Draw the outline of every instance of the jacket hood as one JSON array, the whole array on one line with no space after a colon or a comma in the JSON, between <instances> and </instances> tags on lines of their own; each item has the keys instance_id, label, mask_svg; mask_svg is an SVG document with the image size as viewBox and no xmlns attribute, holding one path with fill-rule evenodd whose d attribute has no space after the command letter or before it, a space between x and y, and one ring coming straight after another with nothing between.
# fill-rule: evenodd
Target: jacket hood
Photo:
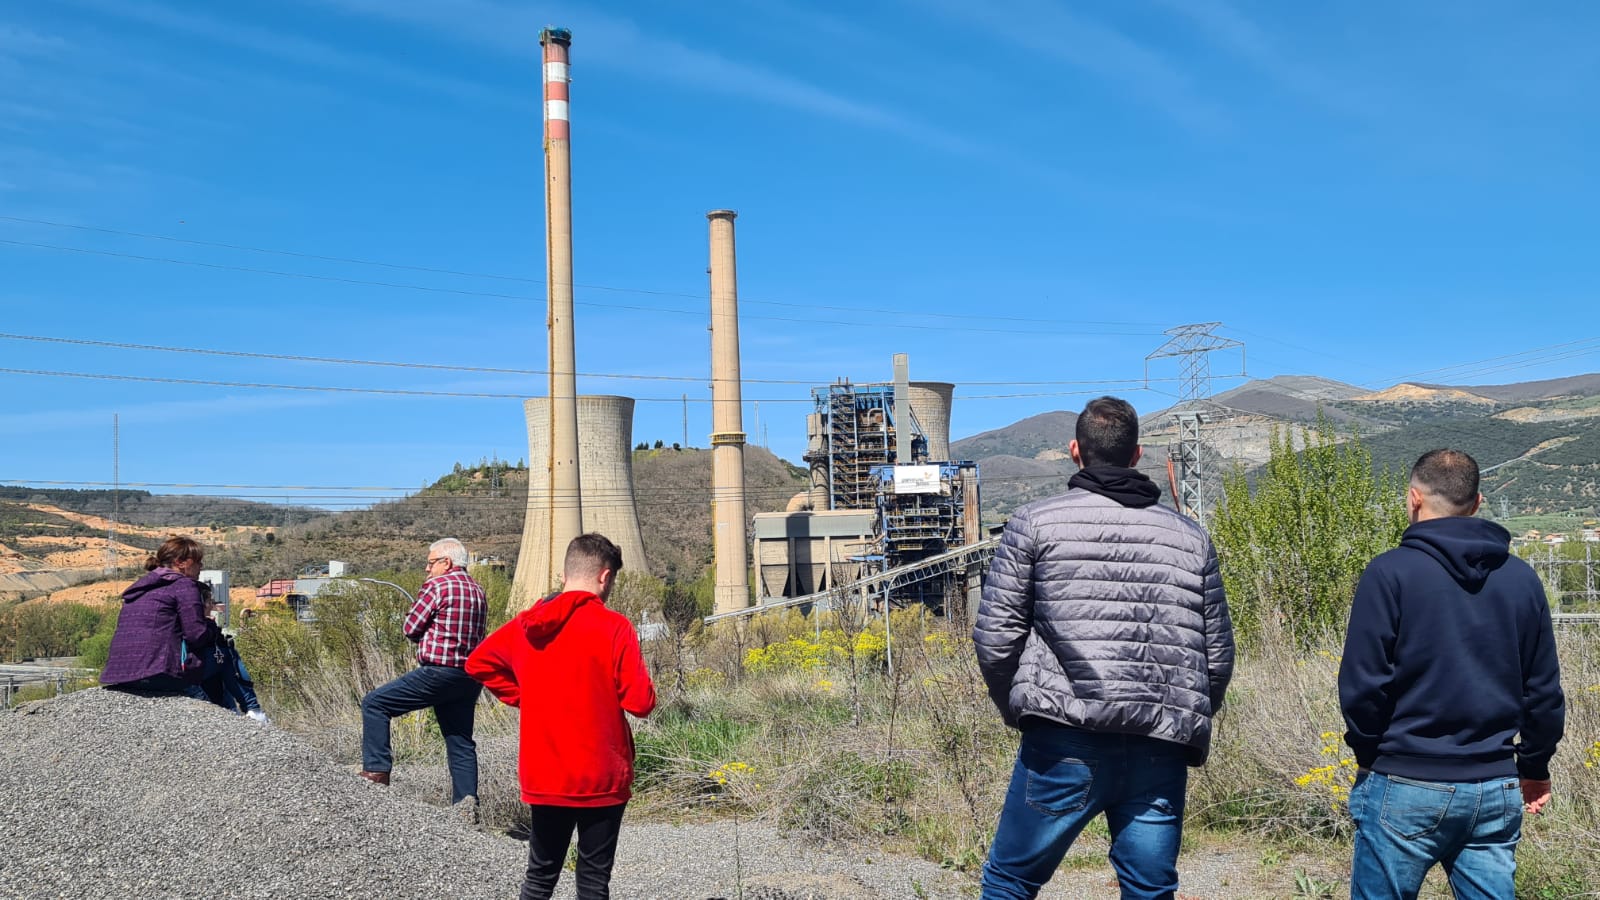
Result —
<instances>
[{"instance_id":1,"label":"jacket hood","mask_svg":"<svg viewBox=\"0 0 1600 900\"><path fill-rule=\"evenodd\" d=\"M591 602L603 603L597 595L586 591L566 591L539 602L523 614L523 627L529 642L543 642L555 635L578 609Z\"/></svg>"},{"instance_id":2,"label":"jacket hood","mask_svg":"<svg viewBox=\"0 0 1600 900\"><path fill-rule=\"evenodd\" d=\"M172 583L187 576L175 570L163 566L148 572L123 592L122 597L125 603L131 603L153 590Z\"/></svg>"},{"instance_id":3,"label":"jacket hood","mask_svg":"<svg viewBox=\"0 0 1600 900\"><path fill-rule=\"evenodd\" d=\"M1510 533L1497 523L1473 517L1451 516L1414 523L1403 534L1400 546L1418 550L1435 559L1453 579L1470 591L1482 587L1489 574L1505 563L1509 556Z\"/></svg>"},{"instance_id":4,"label":"jacket hood","mask_svg":"<svg viewBox=\"0 0 1600 900\"><path fill-rule=\"evenodd\" d=\"M1161 496L1161 489L1147 476L1133 468L1097 465L1083 468L1069 479L1069 487L1080 488L1106 497L1126 507L1142 509L1157 504Z\"/></svg>"}]
</instances>

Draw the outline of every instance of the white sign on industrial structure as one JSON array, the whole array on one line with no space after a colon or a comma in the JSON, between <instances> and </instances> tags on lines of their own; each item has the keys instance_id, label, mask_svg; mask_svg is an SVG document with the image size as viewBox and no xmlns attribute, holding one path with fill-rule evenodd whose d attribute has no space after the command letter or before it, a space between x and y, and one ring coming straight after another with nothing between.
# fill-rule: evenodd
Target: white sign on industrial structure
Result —
<instances>
[{"instance_id":1,"label":"white sign on industrial structure","mask_svg":"<svg viewBox=\"0 0 1600 900\"><path fill-rule=\"evenodd\" d=\"M941 476L941 467L937 465L899 465L894 467L894 493L899 494L932 494L940 493L942 489Z\"/></svg>"}]
</instances>

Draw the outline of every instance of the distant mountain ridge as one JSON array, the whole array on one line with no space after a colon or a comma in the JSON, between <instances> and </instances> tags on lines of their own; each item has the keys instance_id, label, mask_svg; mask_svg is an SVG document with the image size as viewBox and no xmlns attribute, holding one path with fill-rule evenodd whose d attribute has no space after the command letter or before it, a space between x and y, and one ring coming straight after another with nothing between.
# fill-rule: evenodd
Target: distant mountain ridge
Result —
<instances>
[{"instance_id":1,"label":"distant mountain ridge","mask_svg":"<svg viewBox=\"0 0 1600 900\"><path fill-rule=\"evenodd\" d=\"M290 510L286 524L283 507L206 497L145 494L135 506L157 520L137 534L119 533L125 554L138 563L166 531L194 534L208 546L206 566L229 570L236 585L265 583L268 579L295 576L305 565L335 559L351 562L358 573L413 567L430 542L446 535L460 538L475 555L494 556L513 566L519 551L526 503L527 469L495 463L456 469L414 495L367 508L336 513L301 508ZM649 572L658 576L694 581L711 561L710 450L634 450L633 460L636 502L645 541ZM18 488L16 500L0 497L0 560L12 553L11 570L50 568L43 555L83 549L66 539L95 539L94 548L102 547L104 532L64 516L28 507L27 502L63 510L111 510L110 492L60 491L41 492ZM748 445L745 451L747 515L783 509L793 495L806 489L806 473L762 448ZM227 514L240 521L229 521L214 533L205 526Z\"/></svg>"},{"instance_id":2,"label":"distant mountain ridge","mask_svg":"<svg viewBox=\"0 0 1600 900\"><path fill-rule=\"evenodd\" d=\"M1435 388L1450 387L1502 402L1518 403L1572 396L1600 396L1600 372L1561 378L1509 384L1478 386L1454 386L1427 384L1421 386Z\"/></svg>"},{"instance_id":3,"label":"distant mountain ridge","mask_svg":"<svg viewBox=\"0 0 1600 900\"><path fill-rule=\"evenodd\" d=\"M1319 408L1325 411L1334 409L1333 405L1369 393L1367 389L1315 376L1276 376L1266 379L1256 380L1214 396L1211 402L1231 410L1299 421L1314 421ZM1329 415L1337 420L1356 417L1342 410ZM1166 415L1171 410L1165 410L1157 416Z\"/></svg>"},{"instance_id":4,"label":"distant mountain ridge","mask_svg":"<svg viewBox=\"0 0 1600 900\"><path fill-rule=\"evenodd\" d=\"M1600 373L1521 383L1480 386L1409 382L1374 390L1315 376L1280 376L1252 381L1211 398L1212 422L1206 426L1207 456L1218 468L1252 467L1266 460L1272 430L1310 425L1323 415L1345 434L1354 429L1373 452L1375 465L1403 471L1422 451L1452 445L1473 454L1485 470L1484 493L1519 515L1551 513L1595 513L1600 502ZM1053 410L952 443L952 455L980 463L986 517L1002 517L1023 504L1064 490L1075 465L1063 458L1076 422L1076 413ZM1177 439L1169 408L1141 418L1141 437L1146 449L1142 469L1170 493L1166 468L1167 448Z\"/></svg>"},{"instance_id":5,"label":"distant mountain ridge","mask_svg":"<svg viewBox=\"0 0 1600 900\"><path fill-rule=\"evenodd\" d=\"M1066 491L1070 477L1078 471L1078 466L1071 460L1068 447L1076 432L1077 413L1057 410L1032 416L1007 426L952 442L951 453L957 459L979 461L983 514L986 521L996 521L1008 515L1019 506ZM1163 502L1172 505L1166 467L1165 447L1146 446L1138 468L1163 488Z\"/></svg>"},{"instance_id":6,"label":"distant mountain ridge","mask_svg":"<svg viewBox=\"0 0 1600 900\"><path fill-rule=\"evenodd\" d=\"M1426 449L1453 445L1473 454L1484 469L1483 490L1493 510L1518 515L1600 511L1600 373L1516 384L1481 386L1407 384L1376 391L1313 376L1280 376L1251 382L1212 398L1235 417L1207 432L1208 456L1221 469L1264 461L1271 430L1308 425L1322 412L1342 429L1359 431L1377 466L1401 471ZM513 562L519 547L526 492L526 472L502 465L494 480L480 467L453 472L411 498L338 514L217 498L121 492L121 520L163 530L225 529L239 538L209 554L206 562L234 571L237 583L262 583L268 578L292 575L308 562L342 559L357 561L367 571L414 564L419 547L446 533L463 538L474 551ZM650 570L659 576L693 579L710 560L709 450L635 451L634 475ZM984 520L997 522L1025 503L1063 492L1076 467L1066 455L1078 414L1056 409L952 442L952 457L980 463ZM104 535L103 526L31 508L44 503L75 514L104 515L113 507L111 492L0 487L0 552L17 556L13 568L37 568L46 553L82 553L85 540ZM747 511L779 511L807 484L804 470L757 447L746 448ZM1175 437L1165 411L1142 417L1143 470L1171 503L1166 451ZM118 535L127 553L136 554L159 543L159 532L134 533L131 527Z\"/></svg>"},{"instance_id":7,"label":"distant mountain ridge","mask_svg":"<svg viewBox=\"0 0 1600 900\"><path fill-rule=\"evenodd\" d=\"M1047 450L1054 450L1066 454L1066 443L1070 440L1075 428L1077 413L1057 410L1034 415L999 429L988 431L950 443L951 455L957 460L976 459L1001 455L1032 458Z\"/></svg>"}]
</instances>

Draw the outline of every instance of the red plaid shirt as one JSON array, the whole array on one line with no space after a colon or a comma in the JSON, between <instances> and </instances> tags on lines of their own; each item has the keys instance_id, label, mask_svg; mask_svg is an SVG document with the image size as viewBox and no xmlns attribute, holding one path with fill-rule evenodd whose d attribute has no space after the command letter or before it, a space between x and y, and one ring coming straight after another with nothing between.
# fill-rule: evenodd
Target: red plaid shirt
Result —
<instances>
[{"instance_id":1,"label":"red plaid shirt","mask_svg":"<svg viewBox=\"0 0 1600 900\"><path fill-rule=\"evenodd\" d=\"M464 668L466 657L485 637L487 613L485 592L462 568L453 568L449 572L427 580L418 594L415 603L406 618L403 629L409 639L419 643L417 658L420 663Z\"/></svg>"}]
</instances>

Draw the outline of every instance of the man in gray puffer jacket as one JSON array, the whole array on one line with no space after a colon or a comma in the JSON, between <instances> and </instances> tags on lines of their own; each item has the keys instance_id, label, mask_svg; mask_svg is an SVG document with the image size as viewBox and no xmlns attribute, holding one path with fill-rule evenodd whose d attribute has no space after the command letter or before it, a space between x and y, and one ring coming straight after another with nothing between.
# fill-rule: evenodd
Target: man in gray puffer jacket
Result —
<instances>
[{"instance_id":1,"label":"man in gray puffer jacket","mask_svg":"<svg viewBox=\"0 0 1600 900\"><path fill-rule=\"evenodd\" d=\"M1214 548L1201 526L1159 503L1160 488L1133 468L1139 458L1137 414L1126 401L1104 396L1089 403L1078 419L1070 453L1080 468L1067 493L1025 506L1010 518L984 587L973 640L988 690L1007 723L1023 731L1018 757L983 877L983 898L1033 898L1049 879L1087 822L1104 811L1112 840L1110 856L1124 898L1172 898L1178 888L1176 862L1181 835L1188 766L1200 766L1208 754L1212 721L1233 672L1234 641Z\"/></svg>"}]
</instances>

